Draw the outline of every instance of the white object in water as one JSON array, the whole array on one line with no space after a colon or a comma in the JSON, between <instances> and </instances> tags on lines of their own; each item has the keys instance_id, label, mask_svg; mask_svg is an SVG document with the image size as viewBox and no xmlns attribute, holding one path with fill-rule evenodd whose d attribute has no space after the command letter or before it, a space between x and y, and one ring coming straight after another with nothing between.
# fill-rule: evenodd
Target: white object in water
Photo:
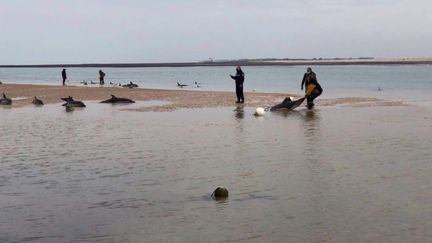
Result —
<instances>
[{"instance_id":1,"label":"white object in water","mask_svg":"<svg viewBox=\"0 0 432 243\"><path fill-rule=\"evenodd\" d=\"M265 115L265 111L264 108L258 107L257 109L256 107L255 114L257 116L264 116Z\"/></svg>"}]
</instances>

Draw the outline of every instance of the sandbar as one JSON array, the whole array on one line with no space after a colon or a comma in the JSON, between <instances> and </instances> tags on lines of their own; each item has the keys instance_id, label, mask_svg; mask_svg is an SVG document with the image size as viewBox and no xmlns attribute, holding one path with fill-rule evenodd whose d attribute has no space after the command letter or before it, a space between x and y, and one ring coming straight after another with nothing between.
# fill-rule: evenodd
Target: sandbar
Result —
<instances>
[{"instance_id":1,"label":"sandbar","mask_svg":"<svg viewBox=\"0 0 432 243\"><path fill-rule=\"evenodd\" d=\"M110 98L111 94L121 97L126 97L138 101L166 101L163 105L148 106L140 108L134 109L136 111L172 111L177 109L186 108L225 107L235 106L235 92L223 91L200 91L180 90L158 89L136 88L131 89L127 88L107 86L96 87L80 86L70 86L27 84L0 84L0 93L5 93L8 97L13 99L12 107L21 107L30 105L35 95L46 104L50 104L61 103L60 97L72 96L75 100L90 101L100 101ZM392 101L369 97L342 97L329 99L325 98L320 98L315 101L318 106L326 106L347 105L355 107L362 106L396 106L405 105L400 101ZM285 97L290 96L297 98L301 97L303 93L274 93L252 92L245 92L246 101L244 107L265 107L272 106L281 102Z\"/></svg>"}]
</instances>

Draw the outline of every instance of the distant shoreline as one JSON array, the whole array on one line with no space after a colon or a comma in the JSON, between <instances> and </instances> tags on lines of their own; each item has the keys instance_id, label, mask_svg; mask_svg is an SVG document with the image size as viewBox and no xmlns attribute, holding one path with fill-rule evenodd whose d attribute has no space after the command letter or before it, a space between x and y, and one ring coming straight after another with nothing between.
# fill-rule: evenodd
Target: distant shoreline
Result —
<instances>
[{"instance_id":1,"label":"distant shoreline","mask_svg":"<svg viewBox=\"0 0 432 243\"><path fill-rule=\"evenodd\" d=\"M390 59L382 58L341 58L325 59L320 58L316 59L250 59L219 61L186 62L158 63L100 63L78 64L46 64L24 65L0 65L0 68L70 68L74 67L87 68L101 67L124 68L153 67L190 67L213 66L234 66L238 65L243 66L281 66L326 65L409 65L432 64L432 58L388 58Z\"/></svg>"}]
</instances>

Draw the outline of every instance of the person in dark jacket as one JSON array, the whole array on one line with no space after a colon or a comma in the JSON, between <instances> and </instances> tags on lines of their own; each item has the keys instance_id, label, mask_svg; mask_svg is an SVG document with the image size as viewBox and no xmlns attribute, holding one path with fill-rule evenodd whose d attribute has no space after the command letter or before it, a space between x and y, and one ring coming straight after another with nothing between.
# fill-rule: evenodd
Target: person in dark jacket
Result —
<instances>
[{"instance_id":1,"label":"person in dark jacket","mask_svg":"<svg viewBox=\"0 0 432 243\"><path fill-rule=\"evenodd\" d=\"M99 75L100 85L104 85L104 81L105 73L101 70L99 70Z\"/></svg>"},{"instance_id":2,"label":"person in dark jacket","mask_svg":"<svg viewBox=\"0 0 432 243\"><path fill-rule=\"evenodd\" d=\"M243 91L244 77L244 72L242 71L240 66L237 66L236 71L236 75L234 76L230 75L231 78L235 80L236 88L236 93L237 99L236 103L244 103L244 95Z\"/></svg>"},{"instance_id":3,"label":"person in dark jacket","mask_svg":"<svg viewBox=\"0 0 432 243\"><path fill-rule=\"evenodd\" d=\"M65 85L65 82L67 78L66 71L66 69L63 69L61 75L62 73L62 80L63 78L62 84Z\"/></svg>"},{"instance_id":4,"label":"person in dark jacket","mask_svg":"<svg viewBox=\"0 0 432 243\"><path fill-rule=\"evenodd\" d=\"M309 66L306 72L303 77L303 79L301 85L301 90L303 90L303 85L305 88L305 94L307 101L307 105L308 109L312 109L314 105L313 100L322 94L323 90L317 80L316 75Z\"/></svg>"}]
</instances>

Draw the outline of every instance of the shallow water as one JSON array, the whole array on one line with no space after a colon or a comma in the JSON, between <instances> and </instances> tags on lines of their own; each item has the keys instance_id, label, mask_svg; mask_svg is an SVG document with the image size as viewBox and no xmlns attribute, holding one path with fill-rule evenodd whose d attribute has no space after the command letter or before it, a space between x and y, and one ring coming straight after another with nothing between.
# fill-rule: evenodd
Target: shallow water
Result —
<instances>
[{"instance_id":1,"label":"shallow water","mask_svg":"<svg viewBox=\"0 0 432 243\"><path fill-rule=\"evenodd\" d=\"M318 79L324 90L323 97L336 97L359 96L400 99L432 102L429 92L432 88L432 65L316 65L312 67L317 75ZM234 67L159 67L157 68L102 68L107 75L105 81L107 85L111 82L124 84L132 81L145 88L154 88L177 89L177 82L188 84L184 89L193 90L216 90L233 91L235 82L228 76L236 71ZM300 85L306 66L247 66L242 68L246 74L245 91L274 92L301 94ZM17 83L48 84L61 85L61 68L0 68L0 81L7 83ZM79 85L84 80L98 82L98 68L68 68L68 85ZM195 82L200 83L200 88L196 87ZM376 92L379 87L384 92Z\"/></svg>"},{"instance_id":2,"label":"shallow water","mask_svg":"<svg viewBox=\"0 0 432 243\"><path fill-rule=\"evenodd\" d=\"M318 242L427 242L432 240L431 206L432 138L432 109L425 107L374 107L370 108L320 107L310 112L303 108L290 112L267 113L265 117L253 117L253 109L245 108L189 109L161 113L121 111L125 106L91 103L86 108L67 113L60 105L6 109L0 108L0 216L0 242L67 242L76 241L99 242ZM231 193L227 201L214 202L210 196L216 186L226 186Z\"/></svg>"}]
</instances>

